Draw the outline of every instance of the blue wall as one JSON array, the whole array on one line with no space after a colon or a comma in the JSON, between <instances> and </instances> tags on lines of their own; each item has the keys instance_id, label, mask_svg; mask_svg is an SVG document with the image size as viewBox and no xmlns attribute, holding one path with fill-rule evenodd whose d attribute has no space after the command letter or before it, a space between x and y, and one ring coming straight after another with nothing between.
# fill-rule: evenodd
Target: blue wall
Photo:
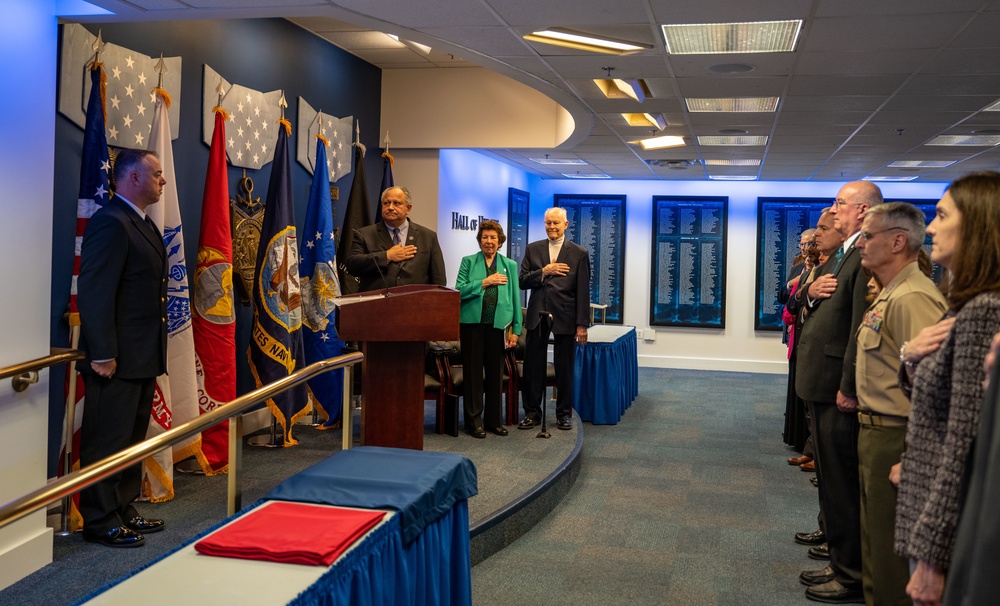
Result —
<instances>
[{"instance_id":1,"label":"blue wall","mask_svg":"<svg viewBox=\"0 0 1000 606\"><path fill-rule=\"evenodd\" d=\"M378 148L380 124L381 70L286 21L278 19L119 24L93 24L86 27L92 34L101 31L104 40L150 56L181 56L183 61L179 134L173 146L177 186L185 236L185 252L190 274L196 259L202 199L209 149L202 141L202 112L211 110L201 105L203 65L207 64L231 82L262 91L283 89L289 105L285 114L295 128L297 124L297 97L302 96L314 107L335 116L352 116L362 124L362 142L373 152ZM68 329L64 316L68 306L74 249L75 225L83 131L59 113L55 119L55 143L51 345L68 347ZM249 306L237 306L237 347L238 393L244 393L254 388L245 359L252 316ZM64 405L63 378L54 378L50 387L50 474L54 472ZM292 157L292 177L298 223L302 227L312 176ZM376 200L381 168L379 153L368 153L365 164L372 201ZM340 188L340 201L335 202L336 225L341 225L353 174L334 183ZM270 174L270 164L257 171L247 171L255 183L254 195L265 198ZM235 195L242 169L229 168L230 195ZM290 140L290 148L294 156L295 142Z\"/></svg>"}]
</instances>

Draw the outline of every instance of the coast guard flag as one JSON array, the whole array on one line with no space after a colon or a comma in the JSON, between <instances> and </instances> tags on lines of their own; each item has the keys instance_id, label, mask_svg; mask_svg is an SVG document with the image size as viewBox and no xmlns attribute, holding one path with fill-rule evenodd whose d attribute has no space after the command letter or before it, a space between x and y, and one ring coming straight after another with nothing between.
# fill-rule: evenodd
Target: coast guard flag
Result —
<instances>
[{"instance_id":1,"label":"coast guard flag","mask_svg":"<svg viewBox=\"0 0 1000 606\"><path fill-rule=\"evenodd\" d=\"M84 232L91 216L111 198L109 181L110 161L105 132L104 107L101 91L102 63L90 63L92 85L86 112L77 212L74 265L70 293L70 319L71 334L76 334L71 346L76 347L80 329L80 321L77 303L77 281L79 273L81 245ZM84 400L84 382L82 376L69 368L67 379L67 397L70 391L70 382L75 383L73 434L71 447L72 469L79 470L79 446ZM74 493L69 514L71 530L82 528L82 519L77 508L79 495ZM58 473L63 474L62 464ZM60 461L64 458L61 452Z\"/></svg>"},{"instance_id":2,"label":"coast guard flag","mask_svg":"<svg viewBox=\"0 0 1000 606\"><path fill-rule=\"evenodd\" d=\"M335 327L336 309L333 299L341 294L337 270L330 190L328 171L319 169L326 166L326 139L320 134L317 138L316 163L303 232L304 242L300 267L303 320L306 329L302 331L305 351L305 363L309 364L340 355L343 348ZM310 402L327 418L321 428L339 428L342 405L344 371L340 369L318 375L308 382Z\"/></svg>"},{"instance_id":3,"label":"coast guard flag","mask_svg":"<svg viewBox=\"0 0 1000 606\"><path fill-rule=\"evenodd\" d=\"M166 184L160 202L149 207L147 213L161 231L168 256L168 320L167 373L157 378L153 408L147 435L148 439L199 416L197 379L195 368L195 352L188 278L185 259L182 225L178 201L178 189L175 176L169 118L169 96L158 87L152 126L149 136L149 147L159 156ZM174 445L172 450L164 450L144 460L143 495L153 502L168 500L173 497L173 463L195 455L200 447L200 435Z\"/></svg>"},{"instance_id":4,"label":"coast guard flag","mask_svg":"<svg viewBox=\"0 0 1000 606\"><path fill-rule=\"evenodd\" d=\"M342 233L337 250L337 255L340 260L338 267L340 275L340 283L343 294L353 294L359 292L359 279L350 274L344 262L349 254L354 236L354 231L372 223L364 162L364 148L355 144L355 155L354 162L355 170L344 218Z\"/></svg>"},{"instance_id":5,"label":"coast guard flag","mask_svg":"<svg viewBox=\"0 0 1000 606\"><path fill-rule=\"evenodd\" d=\"M299 254L292 199L288 138L291 128L287 120L281 120L273 161L258 249L252 295L254 320L248 356L250 367L258 388L282 378L304 366L302 331L302 300L299 281ZM304 385L299 385L266 400L268 407L283 429L284 447L298 444L291 434L295 421L308 412L308 396Z\"/></svg>"},{"instance_id":6,"label":"coast guard flag","mask_svg":"<svg viewBox=\"0 0 1000 606\"><path fill-rule=\"evenodd\" d=\"M225 121L228 116L222 108L216 106L214 128L204 190L197 262L194 283L194 313L193 317L199 402L199 414L205 414L236 398L236 360L234 291L228 179L225 140ZM216 475L228 472L228 419L202 432L200 451L193 452L206 475Z\"/></svg>"}]
</instances>

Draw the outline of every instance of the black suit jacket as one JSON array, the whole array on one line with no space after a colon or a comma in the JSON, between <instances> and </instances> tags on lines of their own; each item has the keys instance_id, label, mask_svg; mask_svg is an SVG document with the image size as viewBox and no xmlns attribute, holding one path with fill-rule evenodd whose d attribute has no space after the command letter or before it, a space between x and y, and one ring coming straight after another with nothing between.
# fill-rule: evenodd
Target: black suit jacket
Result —
<instances>
[{"instance_id":1,"label":"black suit jacket","mask_svg":"<svg viewBox=\"0 0 1000 606\"><path fill-rule=\"evenodd\" d=\"M796 392L803 400L835 404L838 390L848 396L856 396L855 364L857 355L856 332L870 303L866 301L868 279L861 266L859 253L852 244L835 273L838 285L831 298L819 300L811 307L800 331L796 336ZM834 261L832 256L815 275L820 276L831 273L827 268ZM804 303L810 283L802 285L797 293Z\"/></svg>"},{"instance_id":2,"label":"black suit jacket","mask_svg":"<svg viewBox=\"0 0 1000 606\"><path fill-rule=\"evenodd\" d=\"M142 379L153 378L166 372L167 316L167 257L162 237L153 226L148 224L127 204L117 197L113 198L93 215L89 221L82 241L80 269L77 286L77 298L82 334L80 348L86 351L87 359L78 364L81 372L91 372L91 360L116 360L116 377L122 379Z\"/></svg>"},{"instance_id":3,"label":"black suit jacket","mask_svg":"<svg viewBox=\"0 0 1000 606\"><path fill-rule=\"evenodd\" d=\"M566 276L542 276L542 268L549 263L548 239L531 243L526 248L520 267L519 276L520 288L531 292L524 324L530 331L538 327L541 311L551 312L553 318L552 333L557 334L574 334L578 326L588 326L590 319L590 263L588 250L565 238L557 260L571 267Z\"/></svg>"},{"instance_id":4,"label":"black suit jacket","mask_svg":"<svg viewBox=\"0 0 1000 606\"><path fill-rule=\"evenodd\" d=\"M432 230L409 221L406 245L415 245L417 249L416 255L411 259L398 263L388 262L386 251L393 246L392 237L383 221L359 229L353 235L352 245L346 263L349 273L360 279L359 290L365 291L411 284L431 284L446 285L447 277L443 257L436 233Z\"/></svg>"}]
</instances>

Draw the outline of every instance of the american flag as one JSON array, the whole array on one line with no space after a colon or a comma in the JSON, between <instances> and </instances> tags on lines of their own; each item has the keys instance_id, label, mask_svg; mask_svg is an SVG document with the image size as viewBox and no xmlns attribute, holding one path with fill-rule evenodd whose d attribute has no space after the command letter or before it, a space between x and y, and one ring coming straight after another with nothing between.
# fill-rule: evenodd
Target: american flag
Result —
<instances>
[{"instance_id":1,"label":"american flag","mask_svg":"<svg viewBox=\"0 0 1000 606\"><path fill-rule=\"evenodd\" d=\"M340 118L315 110L303 97L298 98L298 132L296 158L310 173L314 174L316 159L316 148L313 143L316 139L316 135L322 135L331 143L327 149L327 159L328 177L331 183L351 173L352 163L351 136L353 124L353 116Z\"/></svg>"}]
</instances>

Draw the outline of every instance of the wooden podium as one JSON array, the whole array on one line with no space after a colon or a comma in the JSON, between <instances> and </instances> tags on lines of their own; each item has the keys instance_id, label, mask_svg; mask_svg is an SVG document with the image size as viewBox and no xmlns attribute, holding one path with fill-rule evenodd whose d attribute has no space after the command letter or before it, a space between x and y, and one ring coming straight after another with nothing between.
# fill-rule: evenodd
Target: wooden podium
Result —
<instances>
[{"instance_id":1,"label":"wooden podium","mask_svg":"<svg viewBox=\"0 0 1000 606\"><path fill-rule=\"evenodd\" d=\"M457 340L459 336L459 291L436 285L407 285L344 296L338 299L339 311L338 315L339 333L341 340L362 342L363 360L361 431L363 445L395 447L422 450L424 426L424 363L426 342L433 340Z\"/></svg>"}]
</instances>

